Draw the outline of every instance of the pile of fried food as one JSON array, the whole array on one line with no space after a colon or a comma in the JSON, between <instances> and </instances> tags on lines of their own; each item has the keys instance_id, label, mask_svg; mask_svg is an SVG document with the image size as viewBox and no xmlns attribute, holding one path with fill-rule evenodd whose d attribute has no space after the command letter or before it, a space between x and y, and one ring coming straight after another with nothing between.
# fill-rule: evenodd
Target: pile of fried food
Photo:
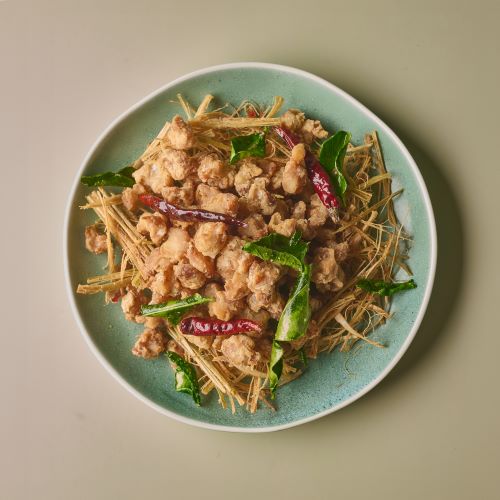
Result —
<instances>
[{"instance_id":1,"label":"pile of fried food","mask_svg":"<svg viewBox=\"0 0 500 500\"><path fill-rule=\"evenodd\" d=\"M395 216L392 199L401 192L391 192L391 178L386 169L376 132L366 134L363 144L354 146L347 131L330 135L318 120L311 119L298 109L289 109L278 117L284 100L277 96L267 108L245 100L236 109L228 105L211 111L213 96L207 95L195 110L181 95L177 96L185 116L175 115L134 163L118 171L82 177L83 183L94 188L82 209L92 209L99 219L85 230L85 245L90 252L107 254L107 274L90 278L76 290L83 295L104 292L106 302L119 302L127 320L145 325L130 352L148 360L166 354L174 371L176 390L190 394L198 405L202 396L216 390L220 404L235 411L236 403L254 413L262 404L271 408L277 387L296 379L304 370L308 360L337 347L346 352L358 341L380 347L384 346L367 336L388 318L391 294L415 286L413 280L394 284L393 277L400 268L412 275L406 263L408 238Z\"/></svg>"}]
</instances>

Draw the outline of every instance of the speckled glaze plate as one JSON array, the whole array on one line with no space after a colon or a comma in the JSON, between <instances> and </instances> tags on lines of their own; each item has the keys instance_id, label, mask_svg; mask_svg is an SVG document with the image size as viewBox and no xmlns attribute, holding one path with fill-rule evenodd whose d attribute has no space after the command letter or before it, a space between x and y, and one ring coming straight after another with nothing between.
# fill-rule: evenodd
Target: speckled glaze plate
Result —
<instances>
[{"instance_id":1,"label":"speckled glaze plate","mask_svg":"<svg viewBox=\"0 0 500 500\"><path fill-rule=\"evenodd\" d=\"M168 84L133 106L110 125L98 139L83 162L71 190L65 221L65 272L70 301L77 321L83 335L92 351L111 374L136 397L163 414L192 425L228 431L255 432L273 431L302 424L333 412L353 402L378 384L395 365L409 346L422 320L431 292L435 271L437 247L434 216L426 187L417 166L405 147L392 130L371 112L349 95L321 78L295 68L259 63L237 63L203 69L184 76ZM285 98L285 107L298 107L311 117L319 119L330 132L340 128L351 131L354 144L362 142L364 133L374 129L378 131L388 170L393 175L393 190L404 187L404 194L396 199L397 216L414 237L409 260L419 287L411 292L395 296L392 309L394 316L386 325L377 329L372 337L388 345L384 350L365 344L353 354L336 351L310 362L303 376L279 390L276 412L263 408L253 415L242 408L234 415L218 406L215 396L204 398L202 407L196 407L190 397L174 391L172 371L164 357L151 361L135 358L129 351L142 327L124 320L119 304L104 305L102 295L82 296L74 294L77 284L84 282L87 276L102 273L106 257L92 255L84 249L83 228L95 219L94 214L78 210L88 189L79 183L80 176L119 168L137 158L161 128L179 109L168 101L176 99L178 91L195 104L207 93L213 94L220 103L238 103L245 98L264 103L270 102L275 94Z\"/></svg>"}]
</instances>

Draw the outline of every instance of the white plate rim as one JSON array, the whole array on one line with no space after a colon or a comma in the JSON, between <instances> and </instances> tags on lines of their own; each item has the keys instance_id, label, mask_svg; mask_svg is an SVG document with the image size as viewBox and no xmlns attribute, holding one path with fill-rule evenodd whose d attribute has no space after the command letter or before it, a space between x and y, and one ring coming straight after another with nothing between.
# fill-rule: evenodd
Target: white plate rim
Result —
<instances>
[{"instance_id":1,"label":"white plate rim","mask_svg":"<svg viewBox=\"0 0 500 500\"><path fill-rule=\"evenodd\" d=\"M81 334L91 351L108 372L128 391L144 403L162 414L184 423L198 427L219 431L251 433L273 432L301 425L321 418L349 405L370 391L384 379L399 361L412 342L420 326L426 311L433 287L437 260L437 234L434 214L429 194L423 178L413 158L403 143L391 128L359 101L335 85L322 78L301 69L279 64L256 62L238 62L206 67L186 74L160 87L133 105L111 122L98 137L83 160L78 170L69 195L65 211L63 230L64 277L71 309ZM407 160L421 190L430 226L430 249L429 278L420 309L413 325L405 341L391 361L375 379L349 398L336 405L311 416L276 426L252 427L241 427L213 424L185 417L162 407L144 396L121 377L95 345L85 327L78 311L70 279L69 264L69 223L74 197L83 171L92 156L110 131L137 109L157 95L174 86L194 77L223 70L241 68L251 68L270 69L288 73L303 77L322 85L343 98L374 121L396 144Z\"/></svg>"}]
</instances>

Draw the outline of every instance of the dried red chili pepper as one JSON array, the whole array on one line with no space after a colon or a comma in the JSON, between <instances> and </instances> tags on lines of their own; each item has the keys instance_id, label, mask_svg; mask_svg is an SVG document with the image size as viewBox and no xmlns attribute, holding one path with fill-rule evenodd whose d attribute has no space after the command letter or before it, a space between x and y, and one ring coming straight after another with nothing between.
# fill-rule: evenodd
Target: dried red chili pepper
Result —
<instances>
[{"instance_id":1,"label":"dried red chili pepper","mask_svg":"<svg viewBox=\"0 0 500 500\"><path fill-rule=\"evenodd\" d=\"M183 334L199 336L226 335L254 332L260 332L262 328L258 323L248 319L239 319L228 321L224 321L212 318L196 317L187 317L182 320L180 324L180 329Z\"/></svg>"},{"instance_id":2,"label":"dried red chili pepper","mask_svg":"<svg viewBox=\"0 0 500 500\"><path fill-rule=\"evenodd\" d=\"M117 303L122 296L121 291L117 291L111 298L111 300L113 303Z\"/></svg>"},{"instance_id":3,"label":"dried red chili pepper","mask_svg":"<svg viewBox=\"0 0 500 500\"><path fill-rule=\"evenodd\" d=\"M253 118L257 117L257 114L253 107L247 106L246 111L246 113L248 117Z\"/></svg>"},{"instance_id":4,"label":"dried red chili pepper","mask_svg":"<svg viewBox=\"0 0 500 500\"><path fill-rule=\"evenodd\" d=\"M247 223L232 217L225 214L198 209L184 209L170 203L156 196L147 194L143 194L139 196L141 202L150 207L173 219L191 222L205 221L210 222L223 222L229 225L235 225L241 227L246 227Z\"/></svg>"},{"instance_id":5,"label":"dried red chili pepper","mask_svg":"<svg viewBox=\"0 0 500 500\"><path fill-rule=\"evenodd\" d=\"M305 162L308 174L315 191L328 211L330 216L335 223L339 223L339 215L338 211L340 207L340 202L335 193L334 188L327 173L322 166L319 161L310 151L306 151ZM282 127L275 127L276 132L286 143L291 149L301 142L299 137Z\"/></svg>"}]
</instances>

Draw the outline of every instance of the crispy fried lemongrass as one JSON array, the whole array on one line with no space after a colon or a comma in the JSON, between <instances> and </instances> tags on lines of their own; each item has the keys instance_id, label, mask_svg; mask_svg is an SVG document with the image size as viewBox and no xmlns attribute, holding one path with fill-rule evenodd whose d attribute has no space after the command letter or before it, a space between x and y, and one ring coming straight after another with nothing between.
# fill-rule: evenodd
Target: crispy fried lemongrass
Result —
<instances>
[{"instance_id":1,"label":"crispy fried lemongrass","mask_svg":"<svg viewBox=\"0 0 500 500\"><path fill-rule=\"evenodd\" d=\"M264 115L268 118L274 117L278 112L281 108L284 102L284 99L280 96L275 96L273 100L273 104L269 110Z\"/></svg>"},{"instance_id":2,"label":"crispy fried lemongrass","mask_svg":"<svg viewBox=\"0 0 500 500\"><path fill-rule=\"evenodd\" d=\"M345 208L339 225L330 231L355 250L349 258L349 270L340 289L331 292L329 301L314 312L312 317L318 328L318 334L311 335L304 341L301 352L312 359L322 352L330 352L336 348L346 351L358 343L383 348L383 344L369 337L374 329L390 317L390 301L356 287L358 278L389 280L401 269L411 275L411 271L406 263L409 238L397 219L392 201L402 192L391 190L391 177L386 168L377 133L365 134L364 144L349 145L345 156L344 172L348 185ZM138 288L144 287L147 277L145 262L153 247L137 230L135 216L121 207L121 196L99 189L87 195L87 204L80 208L93 209L108 233L108 274L94 277L78 287L78 293L116 292L131 284ZM269 400L266 358L252 366L235 366L215 347L200 349L178 329L165 324L166 332L198 370L201 393L207 394L215 392L222 407L236 411L236 405L243 406L253 413L262 405L274 409ZM261 133L265 127L275 127L282 121L276 116L283 106L283 99L277 95L269 106L261 108L251 100L245 100L237 106L223 105L215 108L216 97L208 94L194 107L179 93L176 103L184 110L186 120L195 132L196 142L191 154L196 158L208 152L226 160L231 147L230 140L234 136ZM290 151L276 135L268 133L266 137L266 158L283 168L290 158ZM167 146L166 133L170 124L168 121L135 162L134 167L138 168L147 161L158 157ZM286 349L283 359L283 368L280 385L288 383L301 375L303 367L297 350ZM115 264L114 249L111 241L121 249L121 263ZM312 152L317 154L318 144L313 144Z\"/></svg>"},{"instance_id":3,"label":"crispy fried lemongrass","mask_svg":"<svg viewBox=\"0 0 500 500\"><path fill-rule=\"evenodd\" d=\"M94 207L94 211L102 221L108 220L109 225L108 229L111 236L127 255L134 268L137 269L143 278L147 278L147 272L145 268L145 262L153 247L144 238L136 229L136 221L130 220L129 215L118 205L106 203L107 199L111 197L104 189L100 189L91 193L87 197L87 201L94 204L99 200L104 199L104 203L99 206Z\"/></svg>"},{"instance_id":4,"label":"crispy fried lemongrass","mask_svg":"<svg viewBox=\"0 0 500 500\"><path fill-rule=\"evenodd\" d=\"M77 289L77 293L84 294L93 294L103 292L114 292L127 286L131 281L136 271L130 270L126 270L123 272L115 272L104 275L93 277L87 279L87 284L80 284Z\"/></svg>"},{"instance_id":5,"label":"crispy fried lemongrass","mask_svg":"<svg viewBox=\"0 0 500 500\"><path fill-rule=\"evenodd\" d=\"M198 118L204 114L207 110L210 104L214 97L209 94L204 97L197 110L194 116L194 118Z\"/></svg>"},{"instance_id":6,"label":"crispy fried lemongrass","mask_svg":"<svg viewBox=\"0 0 500 500\"><path fill-rule=\"evenodd\" d=\"M86 204L79 207L79 208L83 210L97 208L95 207L100 207L104 204L109 205L117 205L122 204L122 199L121 195L113 195L115 196L110 196L105 199L104 198L99 201L95 202L90 202Z\"/></svg>"},{"instance_id":7,"label":"crispy fried lemongrass","mask_svg":"<svg viewBox=\"0 0 500 500\"><path fill-rule=\"evenodd\" d=\"M271 126L276 126L280 124L280 118L266 118L268 117L261 118L239 117L222 117L218 118L211 118L191 120L190 125L195 128L214 129L234 129L261 128Z\"/></svg>"}]
</instances>

